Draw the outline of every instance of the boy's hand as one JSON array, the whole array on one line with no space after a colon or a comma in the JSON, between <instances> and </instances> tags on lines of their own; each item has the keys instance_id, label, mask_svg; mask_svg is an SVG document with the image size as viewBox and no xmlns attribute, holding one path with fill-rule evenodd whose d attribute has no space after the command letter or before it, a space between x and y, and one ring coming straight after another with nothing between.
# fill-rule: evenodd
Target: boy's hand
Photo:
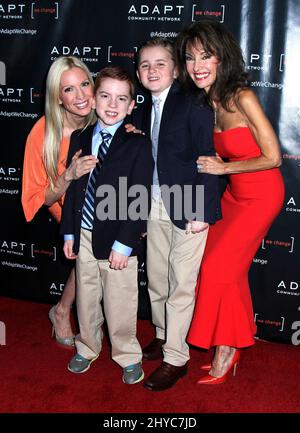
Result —
<instances>
[{"instance_id":1,"label":"boy's hand","mask_svg":"<svg viewBox=\"0 0 300 433\"><path fill-rule=\"evenodd\" d=\"M125 124L125 128L127 133L131 132L138 133L144 135L145 135L145 133L138 129L133 125L130 122L129 124Z\"/></svg>"},{"instance_id":2,"label":"boy's hand","mask_svg":"<svg viewBox=\"0 0 300 433\"><path fill-rule=\"evenodd\" d=\"M186 234L193 233L193 234L202 232L206 230L209 226L209 224L204 222L196 221L188 221L188 222L186 225Z\"/></svg>"},{"instance_id":3,"label":"boy's hand","mask_svg":"<svg viewBox=\"0 0 300 433\"><path fill-rule=\"evenodd\" d=\"M108 261L110 262L110 268L113 269L117 270L121 270L127 267L128 265L128 257L113 250L112 250L109 257Z\"/></svg>"},{"instance_id":4,"label":"boy's hand","mask_svg":"<svg viewBox=\"0 0 300 433\"><path fill-rule=\"evenodd\" d=\"M74 240L68 240L64 242L64 245L63 250L66 258L68 259L72 259L72 260L77 258L77 255L74 254L73 251Z\"/></svg>"}]
</instances>

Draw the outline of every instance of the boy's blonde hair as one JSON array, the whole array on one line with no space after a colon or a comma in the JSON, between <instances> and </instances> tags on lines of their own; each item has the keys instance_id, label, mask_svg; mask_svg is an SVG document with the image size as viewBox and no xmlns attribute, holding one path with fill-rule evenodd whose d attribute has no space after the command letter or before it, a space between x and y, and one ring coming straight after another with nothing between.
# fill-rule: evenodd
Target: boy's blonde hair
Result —
<instances>
[{"instance_id":1,"label":"boy's blonde hair","mask_svg":"<svg viewBox=\"0 0 300 433\"><path fill-rule=\"evenodd\" d=\"M149 48L157 47L161 47L167 50L169 53L175 65L176 65L176 60L175 51L173 43L169 40L165 38L162 38L158 37L149 40L143 43L139 48L136 54L136 63L138 67L140 63L141 54L144 49Z\"/></svg>"}]
</instances>

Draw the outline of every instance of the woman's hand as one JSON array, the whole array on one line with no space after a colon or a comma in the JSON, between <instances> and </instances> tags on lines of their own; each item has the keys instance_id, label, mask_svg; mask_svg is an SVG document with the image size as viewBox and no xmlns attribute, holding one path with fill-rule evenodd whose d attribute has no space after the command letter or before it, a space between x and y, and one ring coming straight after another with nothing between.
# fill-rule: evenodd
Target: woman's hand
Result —
<instances>
[{"instance_id":1,"label":"woman's hand","mask_svg":"<svg viewBox=\"0 0 300 433\"><path fill-rule=\"evenodd\" d=\"M197 162L198 173L205 173L217 175L222 175L226 173L226 164L221 158L218 154L214 157L210 156L202 156L198 157Z\"/></svg>"},{"instance_id":2,"label":"woman's hand","mask_svg":"<svg viewBox=\"0 0 300 433\"><path fill-rule=\"evenodd\" d=\"M208 223L194 220L192 221L188 221L188 223L186 223L186 234L192 233L193 234L202 232L206 230L209 226L209 224Z\"/></svg>"},{"instance_id":3,"label":"woman's hand","mask_svg":"<svg viewBox=\"0 0 300 433\"><path fill-rule=\"evenodd\" d=\"M75 153L72 159L70 166L57 178L53 187L49 185L46 191L44 204L47 206L52 206L56 202L60 200L65 193L69 186L72 180L78 179L85 174L89 173L96 165L98 161L98 159L92 155L81 157L80 158L81 150L80 150Z\"/></svg>"},{"instance_id":4,"label":"woman's hand","mask_svg":"<svg viewBox=\"0 0 300 433\"><path fill-rule=\"evenodd\" d=\"M138 129L133 125L129 123L130 124L125 124L125 128L128 133L130 132L137 133L144 135L145 135L145 133Z\"/></svg>"},{"instance_id":5,"label":"woman's hand","mask_svg":"<svg viewBox=\"0 0 300 433\"><path fill-rule=\"evenodd\" d=\"M91 155L80 157L82 151L80 148L80 150L76 152L72 159L72 161L70 165L66 170L65 179L67 181L75 180L88 173L92 170L93 170L96 165L98 161L98 160L95 156Z\"/></svg>"}]
</instances>

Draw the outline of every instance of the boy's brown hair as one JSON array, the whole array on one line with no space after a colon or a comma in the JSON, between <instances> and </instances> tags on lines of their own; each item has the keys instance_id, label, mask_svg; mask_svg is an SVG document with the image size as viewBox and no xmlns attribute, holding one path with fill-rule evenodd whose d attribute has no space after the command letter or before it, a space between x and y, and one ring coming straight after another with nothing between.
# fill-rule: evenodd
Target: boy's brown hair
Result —
<instances>
[{"instance_id":1,"label":"boy's brown hair","mask_svg":"<svg viewBox=\"0 0 300 433\"><path fill-rule=\"evenodd\" d=\"M133 79L129 73L124 69L119 66L115 65L116 66L111 66L101 69L98 73L95 82L94 91L95 95L97 91L101 84L102 80L106 78L110 78L115 79L121 81L125 81L129 84L130 95L132 99L134 98L135 90L134 82Z\"/></svg>"}]
</instances>

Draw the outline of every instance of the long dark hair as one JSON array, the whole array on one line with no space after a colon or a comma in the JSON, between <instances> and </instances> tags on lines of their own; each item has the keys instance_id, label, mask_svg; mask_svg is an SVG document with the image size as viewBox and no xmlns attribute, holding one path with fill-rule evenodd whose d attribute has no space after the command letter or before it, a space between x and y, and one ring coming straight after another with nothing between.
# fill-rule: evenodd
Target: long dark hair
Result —
<instances>
[{"instance_id":1,"label":"long dark hair","mask_svg":"<svg viewBox=\"0 0 300 433\"><path fill-rule=\"evenodd\" d=\"M241 49L231 32L222 24L216 21L208 20L194 22L185 28L178 36L176 42L176 50L177 62L179 69L179 79L187 90L193 93L201 91L206 92L202 89L198 89L188 73L186 67L186 48L188 44L196 47L200 42L204 50L209 54L216 56L220 62L217 71L217 77L215 82L211 87L207 96L211 102L213 100L221 103L224 109L230 111L230 100L235 97L238 91L249 86L248 79L248 75L245 71L245 64Z\"/></svg>"}]
</instances>

